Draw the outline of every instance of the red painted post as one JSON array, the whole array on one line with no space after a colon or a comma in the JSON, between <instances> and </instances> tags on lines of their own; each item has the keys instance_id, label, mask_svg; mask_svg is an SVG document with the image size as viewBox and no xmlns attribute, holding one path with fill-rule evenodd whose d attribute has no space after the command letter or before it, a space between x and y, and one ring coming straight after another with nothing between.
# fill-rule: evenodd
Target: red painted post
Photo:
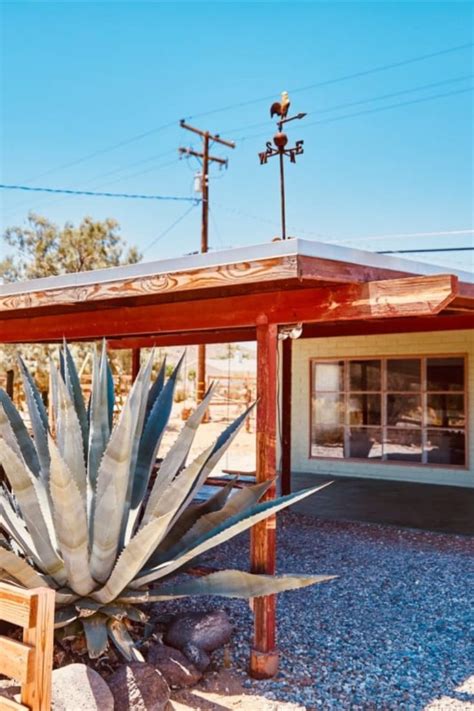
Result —
<instances>
[{"instance_id":1,"label":"red painted post","mask_svg":"<svg viewBox=\"0 0 474 711\"><path fill-rule=\"evenodd\" d=\"M291 493L291 427L292 405L292 339L288 338L282 341L282 383L281 406L281 489L282 496Z\"/></svg>"},{"instance_id":2,"label":"red painted post","mask_svg":"<svg viewBox=\"0 0 474 711\"><path fill-rule=\"evenodd\" d=\"M277 379L277 336L278 330L276 324L268 324L266 316L257 321L257 395L258 399L256 420L257 470L257 482L275 478L276 472ZM278 669L278 652L276 648L276 618L275 595L253 599L254 617L254 639L250 662L250 674L256 678L269 678L275 675ZM251 534L251 566L252 572L270 575L275 574L276 552L276 518L273 516L253 527ZM272 485L264 498L270 499L275 497L276 487Z\"/></svg>"},{"instance_id":3,"label":"red painted post","mask_svg":"<svg viewBox=\"0 0 474 711\"><path fill-rule=\"evenodd\" d=\"M134 382L138 375L140 369L141 353L140 348L132 348L132 374L131 372L132 379L132 383Z\"/></svg>"}]
</instances>

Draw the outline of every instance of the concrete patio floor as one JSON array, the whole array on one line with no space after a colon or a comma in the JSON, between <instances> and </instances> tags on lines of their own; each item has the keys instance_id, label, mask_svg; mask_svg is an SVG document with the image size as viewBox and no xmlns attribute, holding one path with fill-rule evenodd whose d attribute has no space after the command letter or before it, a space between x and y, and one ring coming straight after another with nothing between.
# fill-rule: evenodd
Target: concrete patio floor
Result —
<instances>
[{"instance_id":1,"label":"concrete patio floor","mask_svg":"<svg viewBox=\"0 0 474 711\"><path fill-rule=\"evenodd\" d=\"M329 475L292 473L292 491L307 488L332 479L333 484L314 496L295 506L293 510L322 519L331 520L357 521L386 524L446 533L474 536L474 488L469 488L344 477L336 477Z\"/></svg>"}]
</instances>

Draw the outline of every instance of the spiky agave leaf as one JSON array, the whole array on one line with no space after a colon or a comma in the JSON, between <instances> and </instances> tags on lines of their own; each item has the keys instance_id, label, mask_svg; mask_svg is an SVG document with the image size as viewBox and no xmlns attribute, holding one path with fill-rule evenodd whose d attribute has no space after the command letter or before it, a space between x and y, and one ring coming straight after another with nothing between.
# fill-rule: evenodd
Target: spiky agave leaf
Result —
<instances>
[{"instance_id":1,"label":"spiky agave leaf","mask_svg":"<svg viewBox=\"0 0 474 711\"><path fill-rule=\"evenodd\" d=\"M45 585L46 579L37 573L34 568L23 559L10 551L0 547L0 571L4 570L13 578L27 588L31 589L37 587L41 587Z\"/></svg>"},{"instance_id":2,"label":"spiky agave leaf","mask_svg":"<svg viewBox=\"0 0 474 711\"><path fill-rule=\"evenodd\" d=\"M51 437L50 440L50 454L51 458L50 473L50 481L51 493L54 509L54 520L59 544L69 584L73 591L81 595L86 595L92 591L96 584L89 571L88 528L86 510L86 503L69 468Z\"/></svg>"},{"instance_id":3,"label":"spiky agave leaf","mask_svg":"<svg viewBox=\"0 0 474 711\"><path fill-rule=\"evenodd\" d=\"M48 502L41 487L42 483L34 477L25 464L7 444L4 439L0 437L0 459L17 500L23 517L45 569L52 576L62 585L66 582L66 574L63 563L55 549L55 541L51 536L51 531L47 523L47 518L50 514Z\"/></svg>"},{"instance_id":4,"label":"spiky agave leaf","mask_svg":"<svg viewBox=\"0 0 474 711\"><path fill-rule=\"evenodd\" d=\"M156 591L151 591L147 601L162 601L177 598L199 595L214 595L233 598L251 598L265 596L296 589L335 579L338 576L270 576L253 574L231 569L209 574L200 578L180 583L164 585Z\"/></svg>"},{"instance_id":5,"label":"spiky agave leaf","mask_svg":"<svg viewBox=\"0 0 474 711\"><path fill-rule=\"evenodd\" d=\"M81 429L83 444L84 459L87 460L89 432L89 426L86 407L80 384L80 381L76 366L70 350L65 340L61 351L60 349L60 362L61 374L73 401Z\"/></svg>"},{"instance_id":6,"label":"spiky agave leaf","mask_svg":"<svg viewBox=\"0 0 474 711\"><path fill-rule=\"evenodd\" d=\"M92 390L89 405L89 433L88 462L87 466L90 485L94 490L96 482L98 469L108 442L111 428L109 414L108 370L106 359L106 348L104 341L100 357L95 346L94 348L93 359Z\"/></svg>"},{"instance_id":7,"label":"spiky agave leaf","mask_svg":"<svg viewBox=\"0 0 474 711\"><path fill-rule=\"evenodd\" d=\"M48 430L48 416L40 393L26 365L21 357L19 357L19 367L23 383L34 439L34 443L40 465L40 473L43 480L47 482L49 474L49 454L47 438Z\"/></svg>"},{"instance_id":8,"label":"spiky agave leaf","mask_svg":"<svg viewBox=\"0 0 474 711\"><path fill-rule=\"evenodd\" d=\"M171 560L166 561L150 569L146 569L132 581L129 587L138 588L166 576L179 569L191 560L205 552L230 539L271 515L313 494L333 482L329 482L323 485L297 492L275 499L258 504L242 514L238 514L204 535L192 544L178 556Z\"/></svg>"},{"instance_id":9,"label":"spiky agave leaf","mask_svg":"<svg viewBox=\"0 0 474 711\"><path fill-rule=\"evenodd\" d=\"M40 465L35 447L21 416L8 395L3 389L0 389L0 435L9 441L6 434L7 425L6 420L7 420L12 430L22 456L31 472L38 478L40 474Z\"/></svg>"}]
</instances>

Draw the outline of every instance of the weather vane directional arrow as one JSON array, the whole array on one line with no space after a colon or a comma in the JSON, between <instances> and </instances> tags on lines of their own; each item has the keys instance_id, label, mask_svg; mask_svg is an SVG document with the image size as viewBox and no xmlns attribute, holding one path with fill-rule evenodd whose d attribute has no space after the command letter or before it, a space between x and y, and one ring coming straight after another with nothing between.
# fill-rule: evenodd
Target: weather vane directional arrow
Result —
<instances>
[{"instance_id":1,"label":"weather vane directional arrow","mask_svg":"<svg viewBox=\"0 0 474 711\"><path fill-rule=\"evenodd\" d=\"M304 152L303 146L304 140L296 141L295 146L287 149L288 137L283 131L283 126L287 123L294 120L299 120L305 117L307 113L299 113L288 118L288 112L290 105L288 93L284 91L281 96L281 101L273 103L270 109L270 115L272 119L275 114L281 118L277 123L278 131L273 138L273 146L271 141L266 142L266 150L259 153L260 164L263 165L267 163L269 158L279 155L280 171L281 216L282 228L282 240L286 239L285 185L284 172L284 156L290 157L290 162L296 163L296 156Z\"/></svg>"}]
</instances>

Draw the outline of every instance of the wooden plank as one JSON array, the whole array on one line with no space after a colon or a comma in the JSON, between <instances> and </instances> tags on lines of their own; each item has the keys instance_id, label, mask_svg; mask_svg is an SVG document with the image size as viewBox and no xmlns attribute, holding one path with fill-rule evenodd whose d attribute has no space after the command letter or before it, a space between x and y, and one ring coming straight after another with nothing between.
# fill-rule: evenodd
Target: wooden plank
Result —
<instances>
[{"instance_id":1,"label":"wooden plank","mask_svg":"<svg viewBox=\"0 0 474 711\"><path fill-rule=\"evenodd\" d=\"M464 315L448 315L411 318L398 318L380 320L350 321L328 324L304 324L302 338L319 338L338 337L354 335L370 335L396 333L430 332L474 329L474 314Z\"/></svg>"},{"instance_id":2,"label":"wooden plank","mask_svg":"<svg viewBox=\"0 0 474 711\"><path fill-rule=\"evenodd\" d=\"M31 681L33 676L33 666L34 650L29 646L8 637L0 636L0 673L8 677L16 680L23 684Z\"/></svg>"},{"instance_id":3,"label":"wooden plank","mask_svg":"<svg viewBox=\"0 0 474 711\"><path fill-rule=\"evenodd\" d=\"M413 272L404 271L348 262L299 255L297 259L298 261L298 275L301 280L328 281L342 283L367 282L369 281L402 278L413 275Z\"/></svg>"},{"instance_id":4,"label":"wooden plank","mask_svg":"<svg viewBox=\"0 0 474 711\"><path fill-rule=\"evenodd\" d=\"M123 336L253 327L259 314L266 313L269 323L280 324L297 322L320 323L379 318L421 317L437 314L447 306L457 294L457 278L451 275L419 277L341 286L265 293L169 304L158 304L87 311L73 310L74 318L69 313L0 320L0 342L47 342L60 341L65 337L71 340Z\"/></svg>"},{"instance_id":5,"label":"wooden plank","mask_svg":"<svg viewBox=\"0 0 474 711\"><path fill-rule=\"evenodd\" d=\"M4 697L0 697L0 711L30 711L30 709L22 704L15 701L11 699Z\"/></svg>"},{"instance_id":6,"label":"wooden plank","mask_svg":"<svg viewBox=\"0 0 474 711\"><path fill-rule=\"evenodd\" d=\"M31 605L32 593L26 590L2 583L0 583L0 619L19 626L24 627L31 625L32 613Z\"/></svg>"},{"instance_id":7,"label":"wooden plank","mask_svg":"<svg viewBox=\"0 0 474 711\"><path fill-rule=\"evenodd\" d=\"M95 283L46 289L24 293L16 293L0 297L0 311L14 311L20 309L31 309L54 305L79 304L85 302L99 302L117 299L132 298L214 288L222 288L244 284L257 283L290 278L296 279L298 274L296 256L287 256L196 269Z\"/></svg>"},{"instance_id":8,"label":"wooden plank","mask_svg":"<svg viewBox=\"0 0 474 711\"><path fill-rule=\"evenodd\" d=\"M257 468L256 477L257 483L276 478L277 383L277 341L278 330L276 325L267 323L262 319L257 326L257 390L256 443ZM267 678L275 675L278 665L278 653L276 649L276 616L275 595L253 599L254 619L254 638L250 664L251 674L257 678ZM251 531L251 568L253 572L270 575L275 574L276 556L276 516L271 516L253 527ZM276 487L274 482L265 495L266 500L275 498Z\"/></svg>"},{"instance_id":9,"label":"wooden plank","mask_svg":"<svg viewBox=\"0 0 474 711\"><path fill-rule=\"evenodd\" d=\"M186 346L199 345L201 342L207 345L216 343L217 344L244 342L255 341L255 328L246 328L244 329L229 329L222 331L198 331L146 336L134 336L122 338L111 338L108 342L108 348L112 350L131 348L144 348L174 346Z\"/></svg>"},{"instance_id":10,"label":"wooden plank","mask_svg":"<svg viewBox=\"0 0 474 711\"><path fill-rule=\"evenodd\" d=\"M281 392L281 467L281 492L283 496L291 492L291 424L292 402L292 338L283 340L282 345Z\"/></svg>"},{"instance_id":11,"label":"wooden plank","mask_svg":"<svg viewBox=\"0 0 474 711\"><path fill-rule=\"evenodd\" d=\"M36 606L34 625L24 629L23 642L35 648L33 672L33 679L22 686L22 703L30 707L32 711L50 711L51 703L51 687L54 639L54 618L55 594L53 590L45 588L34 589Z\"/></svg>"}]
</instances>

